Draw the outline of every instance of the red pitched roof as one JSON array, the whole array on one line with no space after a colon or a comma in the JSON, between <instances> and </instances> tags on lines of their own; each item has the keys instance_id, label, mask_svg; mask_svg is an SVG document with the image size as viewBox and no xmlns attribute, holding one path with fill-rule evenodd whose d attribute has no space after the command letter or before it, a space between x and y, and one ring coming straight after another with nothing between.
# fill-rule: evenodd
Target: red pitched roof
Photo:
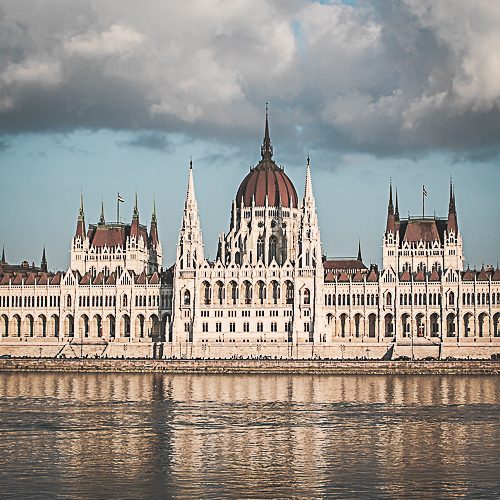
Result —
<instances>
[{"instance_id":1,"label":"red pitched roof","mask_svg":"<svg viewBox=\"0 0 500 500\"><path fill-rule=\"evenodd\" d=\"M102 285L104 282L104 275L102 271L100 271L96 276L93 281L93 285Z\"/></svg>"},{"instance_id":2,"label":"red pitched roof","mask_svg":"<svg viewBox=\"0 0 500 500\"><path fill-rule=\"evenodd\" d=\"M160 283L160 281L159 274L155 271L150 278L149 281L150 284L155 284L155 285Z\"/></svg>"},{"instance_id":3,"label":"red pitched roof","mask_svg":"<svg viewBox=\"0 0 500 500\"><path fill-rule=\"evenodd\" d=\"M146 284L146 274L144 270L137 278L136 280L136 284Z\"/></svg>"},{"instance_id":4,"label":"red pitched roof","mask_svg":"<svg viewBox=\"0 0 500 500\"><path fill-rule=\"evenodd\" d=\"M326 282L333 282L335 281L335 277L333 273L330 271L326 274L325 281Z\"/></svg>"},{"instance_id":5,"label":"red pitched roof","mask_svg":"<svg viewBox=\"0 0 500 500\"><path fill-rule=\"evenodd\" d=\"M90 285L92 281L92 276L90 272L87 272L82 278L80 282L80 285Z\"/></svg>"},{"instance_id":6,"label":"red pitched roof","mask_svg":"<svg viewBox=\"0 0 500 500\"><path fill-rule=\"evenodd\" d=\"M414 280L417 281L421 281L419 282L425 281L425 276L423 272L424 271L420 271L416 273Z\"/></svg>"},{"instance_id":7,"label":"red pitched roof","mask_svg":"<svg viewBox=\"0 0 500 500\"><path fill-rule=\"evenodd\" d=\"M465 281L474 281L475 272L472 271L468 268L464 273L462 276L462 280Z\"/></svg>"},{"instance_id":8,"label":"red pitched roof","mask_svg":"<svg viewBox=\"0 0 500 500\"><path fill-rule=\"evenodd\" d=\"M421 240L425 242L439 241L440 240L437 226L434 220L420 220L410 220L406 229L404 237L404 240L407 241L417 242Z\"/></svg>"},{"instance_id":9,"label":"red pitched roof","mask_svg":"<svg viewBox=\"0 0 500 500\"><path fill-rule=\"evenodd\" d=\"M11 275L7 273L8 274L3 275L0 281L0 285L8 285L10 281L11 277Z\"/></svg>"},{"instance_id":10,"label":"red pitched roof","mask_svg":"<svg viewBox=\"0 0 500 500\"><path fill-rule=\"evenodd\" d=\"M489 281L489 276L487 271L483 267L479 273L477 277L477 280L480 281Z\"/></svg>"},{"instance_id":11,"label":"red pitched roof","mask_svg":"<svg viewBox=\"0 0 500 500\"><path fill-rule=\"evenodd\" d=\"M357 259L330 259L324 261L323 264L324 269L341 271L342 270L350 270L367 269L363 262Z\"/></svg>"},{"instance_id":12,"label":"red pitched roof","mask_svg":"<svg viewBox=\"0 0 500 500\"><path fill-rule=\"evenodd\" d=\"M62 276L61 272L57 272L50 281L50 285L59 285L61 282Z\"/></svg>"},{"instance_id":13,"label":"red pitched roof","mask_svg":"<svg viewBox=\"0 0 500 500\"><path fill-rule=\"evenodd\" d=\"M344 272L340 274L339 278L339 282L349 282L349 276Z\"/></svg>"},{"instance_id":14,"label":"red pitched roof","mask_svg":"<svg viewBox=\"0 0 500 500\"><path fill-rule=\"evenodd\" d=\"M357 271L353 278L353 281L356 282L363 282L363 276L360 271Z\"/></svg>"},{"instance_id":15,"label":"red pitched roof","mask_svg":"<svg viewBox=\"0 0 500 500\"><path fill-rule=\"evenodd\" d=\"M429 278L429 281L433 281L436 282L440 281L440 276L437 270L433 269Z\"/></svg>"},{"instance_id":16,"label":"red pitched roof","mask_svg":"<svg viewBox=\"0 0 500 500\"><path fill-rule=\"evenodd\" d=\"M493 274L492 279L492 281L500 281L500 270L498 267Z\"/></svg>"},{"instance_id":17,"label":"red pitched roof","mask_svg":"<svg viewBox=\"0 0 500 500\"><path fill-rule=\"evenodd\" d=\"M49 280L48 277L49 277L48 273L41 273L38 278L37 284L40 285L45 285L47 284Z\"/></svg>"},{"instance_id":18,"label":"red pitched roof","mask_svg":"<svg viewBox=\"0 0 500 500\"><path fill-rule=\"evenodd\" d=\"M378 277L377 273L373 268L368 275L367 280L369 282L376 282L378 281Z\"/></svg>"},{"instance_id":19,"label":"red pitched roof","mask_svg":"<svg viewBox=\"0 0 500 500\"><path fill-rule=\"evenodd\" d=\"M30 273L27 278L25 282L25 285L35 285L36 281L36 276L34 273Z\"/></svg>"},{"instance_id":20,"label":"red pitched roof","mask_svg":"<svg viewBox=\"0 0 500 500\"><path fill-rule=\"evenodd\" d=\"M112 273L111 273L107 279L105 284L108 285L115 285L116 283L116 273L114 272Z\"/></svg>"},{"instance_id":21,"label":"red pitched roof","mask_svg":"<svg viewBox=\"0 0 500 500\"><path fill-rule=\"evenodd\" d=\"M410 271L405 270L401 275L400 277L400 281L407 282L411 281L411 276L409 272Z\"/></svg>"},{"instance_id":22,"label":"red pitched roof","mask_svg":"<svg viewBox=\"0 0 500 500\"><path fill-rule=\"evenodd\" d=\"M22 280L23 276L21 273L16 273L14 279L12 283L14 285L20 285L22 284Z\"/></svg>"}]
</instances>

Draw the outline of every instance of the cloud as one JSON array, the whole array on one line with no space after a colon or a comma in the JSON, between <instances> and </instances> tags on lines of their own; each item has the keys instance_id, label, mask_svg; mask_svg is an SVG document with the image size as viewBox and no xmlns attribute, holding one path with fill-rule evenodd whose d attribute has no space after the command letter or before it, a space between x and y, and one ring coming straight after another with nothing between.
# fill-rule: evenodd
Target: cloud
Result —
<instances>
[{"instance_id":1,"label":"cloud","mask_svg":"<svg viewBox=\"0 0 500 500\"><path fill-rule=\"evenodd\" d=\"M172 146L172 144L165 134L154 132L148 132L144 133L140 133L136 134L129 140L122 143L124 145L149 149L161 151L165 151L169 150Z\"/></svg>"},{"instance_id":2,"label":"cloud","mask_svg":"<svg viewBox=\"0 0 500 500\"><path fill-rule=\"evenodd\" d=\"M109 29L100 33L93 32L89 32L84 35L73 36L63 44L65 51L69 54L75 54L88 57L101 57L105 56L118 55L122 57L130 56L135 48L140 45L144 38L142 34L129 27L115 24L109 27Z\"/></svg>"},{"instance_id":3,"label":"cloud","mask_svg":"<svg viewBox=\"0 0 500 500\"><path fill-rule=\"evenodd\" d=\"M358 152L379 155L420 155L437 149L471 157L496 156L500 148L500 70L500 6L497 0L390 0L360 1L355 3L263 0L257 9L251 0L230 1L194 0L188 5L171 0L136 2L85 0L47 0L43 5L25 0L4 0L0 18L0 133L69 131L80 128L129 130L138 134L130 145L158 148L168 147L161 135L172 132L239 145L261 133L263 102L271 101L273 133L279 133L280 150L314 149L342 153Z\"/></svg>"},{"instance_id":4,"label":"cloud","mask_svg":"<svg viewBox=\"0 0 500 500\"><path fill-rule=\"evenodd\" d=\"M62 81L61 69L58 62L50 61L26 60L21 63L15 64L9 64L1 74L1 79L6 86L13 86L22 87L30 85L42 88L57 86ZM8 97L4 97L3 101L9 103ZM7 109L10 107L7 104Z\"/></svg>"}]
</instances>

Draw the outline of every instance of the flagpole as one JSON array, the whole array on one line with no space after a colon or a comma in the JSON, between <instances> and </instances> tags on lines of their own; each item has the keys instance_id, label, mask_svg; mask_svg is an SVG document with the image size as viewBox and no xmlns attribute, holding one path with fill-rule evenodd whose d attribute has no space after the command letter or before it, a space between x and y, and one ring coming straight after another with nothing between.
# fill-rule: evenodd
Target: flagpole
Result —
<instances>
[{"instance_id":1,"label":"flagpole","mask_svg":"<svg viewBox=\"0 0 500 500\"><path fill-rule=\"evenodd\" d=\"M119 200L120 196L118 191L117 202L117 221L119 224L119 204L120 202Z\"/></svg>"}]
</instances>

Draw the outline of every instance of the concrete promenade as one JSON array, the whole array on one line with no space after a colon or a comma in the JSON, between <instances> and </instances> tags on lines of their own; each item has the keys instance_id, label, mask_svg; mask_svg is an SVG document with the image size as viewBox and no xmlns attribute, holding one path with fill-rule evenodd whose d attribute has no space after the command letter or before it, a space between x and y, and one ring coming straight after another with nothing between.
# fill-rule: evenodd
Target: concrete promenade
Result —
<instances>
[{"instance_id":1,"label":"concrete promenade","mask_svg":"<svg viewBox=\"0 0 500 500\"><path fill-rule=\"evenodd\" d=\"M122 360L100 359L29 359L11 358L9 359L0 359L0 372L22 371L29 372L136 373L147 373L158 372L176 374L174 373L261 374L301 374L336 375L404 375L408 374L421 375L500 375L500 361L481 360L443 361L345 361L323 360L240 360L236 359L226 360L138 360L126 359Z\"/></svg>"}]
</instances>

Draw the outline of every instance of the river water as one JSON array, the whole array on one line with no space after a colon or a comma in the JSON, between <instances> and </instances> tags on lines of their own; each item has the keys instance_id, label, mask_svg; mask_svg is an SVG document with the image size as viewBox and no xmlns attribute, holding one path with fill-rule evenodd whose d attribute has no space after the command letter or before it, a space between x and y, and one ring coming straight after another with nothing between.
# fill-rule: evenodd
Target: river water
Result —
<instances>
[{"instance_id":1,"label":"river water","mask_svg":"<svg viewBox=\"0 0 500 500\"><path fill-rule=\"evenodd\" d=\"M500 498L499 440L500 432L500 378L492 376L366 376L101 374L1 373L0 378L0 496L7 498L59 497L64 498L303 498Z\"/></svg>"}]
</instances>

